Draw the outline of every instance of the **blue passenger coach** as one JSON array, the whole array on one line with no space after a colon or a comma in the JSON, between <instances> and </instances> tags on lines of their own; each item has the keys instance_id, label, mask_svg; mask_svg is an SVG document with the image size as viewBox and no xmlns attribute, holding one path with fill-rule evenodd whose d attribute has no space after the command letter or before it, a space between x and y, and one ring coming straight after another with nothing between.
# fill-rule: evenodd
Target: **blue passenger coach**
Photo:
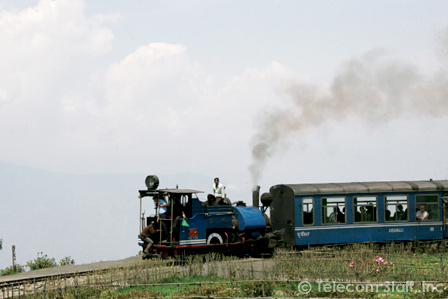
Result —
<instances>
[{"instance_id":1,"label":"blue passenger coach","mask_svg":"<svg viewBox=\"0 0 448 299\"><path fill-rule=\"evenodd\" d=\"M286 184L271 186L270 191L273 197L271 208L272 230L284 230L284 241L290 246L368 242L401 241L406 240L428 240L441 239L448 236L445 225L445 203L448 199L448 180L439 181L422 181L364 182L317 184ZM416 213L420 210L420 214L428 215L425 220L416 220Z\"/></svg>"}]
</instances>

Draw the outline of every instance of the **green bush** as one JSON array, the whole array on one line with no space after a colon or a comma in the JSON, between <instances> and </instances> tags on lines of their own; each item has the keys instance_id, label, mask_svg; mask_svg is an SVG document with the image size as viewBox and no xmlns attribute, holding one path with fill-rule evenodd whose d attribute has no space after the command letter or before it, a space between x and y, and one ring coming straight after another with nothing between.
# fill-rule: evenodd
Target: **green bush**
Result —
<instances>
[{"instance_id":1,"label":"green bush","mask_svg":"<svg viewBox=\"0 0 448 299\"><path fill-rule=\"evenodd\" d=\"M173 291L175 290L175 286L171 291L169 286L167 287L138 287L124 288L116 290L108 289L101 293L100 298L114 298L112 299L119 298L117 299L126 298L141 298L160 297L174 295Z\"/></svg>"},{"instance_id":2,"label":"green bush","mask_svg":"<svg viewBox=\"0 0 448 299\"><path fill-rule=\"evenodd\" d=\"M61 267L62 266L71 265L75 265L75 263L74 259L71 258L71 256L67 256L62 259L61 259L59 263Z\"/></svg>"},{"instance_id":3,"label":"green bush","mask_svg":"<svg viewBox=\"0 0 448 299\"><path fill-rule=\"evenodd\" d=\"M262 282L258 281L256 282L246 282L240 283L240 288L242 292L243 292L245 296L253 297L266 296L271 296L274 292L275 283L271 281L266 281ZM264 289L264 294L263 292Z\"/></svg>"},{"instance_id":4,"label":"green bush","mask_svg":"<svg viewBox=\"0 0 448 299\"><path fill-rule=\"evenodd\" d=\"M37 254L37 258L33 261L28 261L26 265L31 269L29 270L35 270L53 267L55 267L58 265L57 264L54 258L48 258L46 254L44 255L41 251L40 255L38 252Z\"/></svg>"},{"instance_id":5,"label":"green bush","mask_svg":"<svg viewBox=\"0 0 448 299\"><path fill-rule=\"evenodd\" d=\"M231 297L237 294L232 294L232 289L223 285L206 285L202 286L192 286L188 287L183 291L182 296L206 296L211 297L209 296L222 297Z\"/></svg>"},{"instance_id":6,"label":"green bush","mask_svg":"<svg viewBox=\"0 0 448 299\"><path fill-rule=\"evenodd\" d=\"M89 287L80 287L76 288L71 288L66 291L64 291L64 296L62 296L61 291L62 293L62 289L57 290L48 292L46 298L62 298L67 299L88 298L101 298L101 289ZM108 297L111 298L115 298L113 297Z\"/></svg>"},{"instance_id":7,"label":"green bush","mask_svg":"<svg viewBox=\"0 0 448 299\"><path fill-rule=\"evenodd\" d=\"M25 266L23 266L19 264L16 265L16 269L15 272L13 266L8 267L2 270L0 270L0 276L16 275L15 274L26 272L25 271Z\"/></svg>"}]
</instances>

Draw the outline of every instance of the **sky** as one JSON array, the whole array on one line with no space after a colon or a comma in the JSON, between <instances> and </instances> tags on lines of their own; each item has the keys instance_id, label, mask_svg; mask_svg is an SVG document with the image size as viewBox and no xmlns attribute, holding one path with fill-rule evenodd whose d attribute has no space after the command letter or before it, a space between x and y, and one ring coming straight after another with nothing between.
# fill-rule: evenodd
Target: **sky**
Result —
<instances>
[{"instance_id":1,"label":"sky","mask_svg":"<svg viewBox=\"0 0 448 299\"><path fill-rule=\"evenodd\" d=\"M264 193L274 184L289 183L448 179L447 139L448 117L448 2L441 1L211 1L21 0L0 2L0 161L66 174L99 174L140 173L169 175L188 172L220 178L229 194L250 194L253 185L260 184Z\"/></svg>"}]
</instances>

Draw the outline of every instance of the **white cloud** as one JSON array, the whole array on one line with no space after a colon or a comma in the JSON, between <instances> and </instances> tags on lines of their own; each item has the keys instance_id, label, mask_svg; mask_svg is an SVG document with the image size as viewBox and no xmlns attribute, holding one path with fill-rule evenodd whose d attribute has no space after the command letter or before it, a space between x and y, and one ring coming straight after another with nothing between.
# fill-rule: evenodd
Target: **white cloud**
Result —
<instances>
[{"instance_id":1,"label":"white cloud","mask_svg":"<svg viewBox=\"0 0 448 299\"><path fill-rule=\"evenodd\" d=\"M106 78L106 89L108 106L105 110L109 124L120 129L116 131L115 139L119 139L121 144L131 144L140 137L145 139L143 146L131 149L134 157L144 157L149 155L159 162L166 157L178 171L187 171L190 164L202 164L201 160L213 160L217 153L223 157L223 150L230 159L239 159L242 164L245 156L241 153L246 151L252 123L252 117L261 106L274 96L273 85L279 82L288 72L280 63L274 62L262 69L254 68L246 69L243 73L227 78L190 59L185 46L177 44L152 43L137 49L119 62L112 64L108 70ZM154 166L152 158L142 163ZM164 145L154 147L154 141ZM133 161L138 165L142 162Z\"/></svg>"},{"instance_id":2,"label":"white cloud","mask_svg":"<svg viewBox=\"0 0 448 299\"><path fill-rule=\"evenodd\" d=\"M29 111L28 107L32 107L32 115L37 116L41 113L46 115L50 112L56 114L60 112L61 99L66 92L84 88L89 85L85 80L93 70L91 65L96 57L110 50L113 37L112 32L95 20L88 19L83 15L84 1L75 0L67 1L57 1L43 0L35 7L25 9L16 13L4 9L0 14L0 67L2 71L0 78L0 88L3 101L7 100L12 101L10 105L20 105L13 107L3 106L3 111L13 112L19 109L23 112ZM9 84L12 80L16 84Z\"/></svg>"},{"instance_id":3,"label":"white cloud","mask_svg":"<svg viewBox=\"0 0 448 299\"><path fill-rule=\"evenodd\" d=\"M79 126L81 119L73 120L80 115L73 114L74 106L87 106L93 111L92 103L96 97L97 86L92 86L90 78L94 77L99 66L94 65L96 57L112 50L113 33L100 22L101 17L86 18L84 11L85 2L80 0L62 1L42 0L36 6L19 11L3 9L0 13L0 52L0 114L1 123L0 134L5 143L1 150L4 159L13 161L23 159L25 163L32 163L34 159L43 161L52 159L48 149L61 150L61 144L67 136L72 136L71 131L74 123ZM111 21L114 17L102 18Z\"/></svg>"},{"instance_id":4,"label":"white cloud","mask_svg":"<svg viewBox=\"0 0 448 299\"><path fill-rule=\"evenodd\" d=\"M15 66L19 63L20 67L27 69L34 64L43 65L57 62L60 64L52 67L63 68L70 64L76 57L100 55L107 51L111 50L111 42L113 38L113 34L99 22L100 18L87 19L84 15L84 1L77 0L61 1L41 0L37 6L15 13L4 10L0 13L0 37L2 41L0 48L3 58L1 62L5 63L5 57L12 58Z\"/></svg>"},{"instance_id":5,"label":"white cloud","mask_svg":"<svg viewBox=\"0 0 448 299\"><path fill-rule=\"evenodd\" d=\"M106 76L106 82L107 98L110 112L114 115L129 116L141 123L146 123L148 113L157 118L167 109L173 109L173 107L185 107L191 95L189 84L191 78L195 77L195 67L190 61L185 52L185 47L181 45L174 45L162 43L152 43L136 50L121 61L110 66Z\"/></svg>"},{"instance_id":6,"label":"white cloud","mask_svg":"<svg viewBox=\"0 0 448 299\"><path fill-rule=\"evenodd\" d=\"M140 167L174 167L166 163L184 164L186 154L191 165L205 165L202 160L211 159L227 145L232 145L223 155L231 159L238 158L242 164L252 126L252 117L260 107L274 96L273 86L289 73L285 67L275 61L262 68L247 68L241 73L226 78L216 70L191 59L186 45L155 42L141 46L118 61L105 66L103 56L111 50L114 37L106 23L117 21L120 17L116 15L96 15L89 18L84 14L85 1L62 1L42 0L34 7L19 11L3 10L0 14L0 65L4 71L0 74L0 115L2 124L0 134L7 143L0 149L0 153L6 161L23 163L51 170L83 172L131 171ZM155 140L164 146L154 146ZM217 167L211 164L202 169L211 168Z\"/></svg>"},{"instance_id":7,"label":"white cloud","mask_svg":"<svg viewBox=\"0 0 448 299\"><path fill-rule=\"evenodd\" d=\"M0 136L7 141L0 151L6 162L18 162L51 170L74 172L127 172L163 169L192 170L208 174L218 167L231 169L235 166L245 172L250 156L249 142L256 124L269 116L265 111L273 111L271 107L291 105L291 97L281 88L287 86L290 78L312 87L318 98L328 98L331 93L328 87L320 87L311 80L301 78L286 65L272 58L269 63L251 63L251 67L239 66L239 72L232 69L221 72L190 54L186 44L151 41L124 55L122 60L110 62L114 36L107 24L121 19L119 15L98 15L87 17L84 10L85 2L80 0L62 1L41 0L35 7L17 11L3 9L0 13L0 67L4 70L0 74ZM376 96L381 100L381 94L360 88L349 90L356 93L353 99ZM386 84L398 76L386 71L385 75L378 74L386 91L393 94ZM415 93L425 93L433 89L429 84L420 86ZM347 75L364 73L356 69L356 61L351 61L351 70ZM412 74L412 68L407 68L403 75ZM215 165L216 155L223 165ZM296 119L301 113L290 114ZM266 130L259 133L266 136ZM367 72L365 80L370 80Z\"/></svg>"}]
</instances>

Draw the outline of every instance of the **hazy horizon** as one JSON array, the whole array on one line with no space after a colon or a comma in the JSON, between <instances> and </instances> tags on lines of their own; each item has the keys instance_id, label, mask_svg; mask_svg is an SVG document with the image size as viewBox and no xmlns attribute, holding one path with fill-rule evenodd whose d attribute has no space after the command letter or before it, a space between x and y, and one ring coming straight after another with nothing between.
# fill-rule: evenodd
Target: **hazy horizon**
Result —
<instances>
[{"instance_id":1,"label":"hazy horizon","mask_svg":"<svg viewBox=\"0 0 448 299\"><path fill-rule=\"evenodd\" d=\"M448 1L376 1L195 1L37 0L0 0L0 160L15 167L3 167L4 194L0 194L0 237L5 241L0 268L9 263L11 239L20 244L18 256L26 261L37 256L31 241L44 248L51 247L47 255L59 258L67 247L76 249L77 255L100 257L104 247L122 246L120 253L127 254L135 250L136 211L134 194L149 173L178 179L186 174L181 183L190 182L210 193L213 177L220 177L230 198L250 198L253 184L261 185L261 193L278 183L303 183L448 179L448 161L445 137L448 127ZM71 237L62 224L63 220L76 229L76 235ZM122 227L110 220L111 215L129 223ZM76 212L73 218L63 219L58 215ZM100 179L95 187L89 179ZM26 180L39 180L40 186ZM26 205L15 202L18 196ZM52 238L63 238L63 248L59 241ZM105 252L104 259L114 256Z\"/></svg>"}]
</instances>

